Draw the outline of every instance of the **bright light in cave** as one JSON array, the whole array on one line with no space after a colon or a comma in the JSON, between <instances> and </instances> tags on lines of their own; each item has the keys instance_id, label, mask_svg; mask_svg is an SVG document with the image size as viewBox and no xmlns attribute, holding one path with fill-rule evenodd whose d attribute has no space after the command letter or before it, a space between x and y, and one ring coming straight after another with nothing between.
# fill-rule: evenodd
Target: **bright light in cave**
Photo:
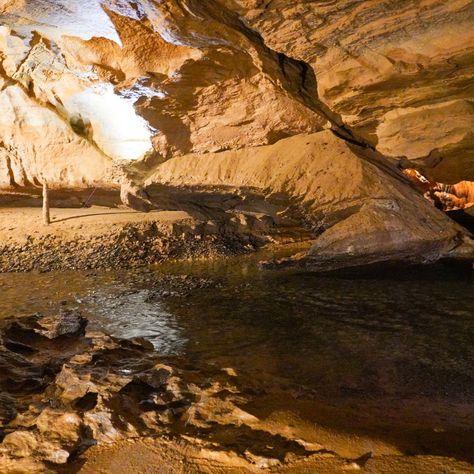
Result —
<instances>
[{"instance_id":1,"label":"bright light in cave","mask_svg":"<svg viewBox=\"0 0 474 474\"><path fill-rule=\"evenodd\" d=\"M110 39L121 45L121 41L112 22L102 7L100 0L57 0L53 2L42 0L29 0L20 6L18 14L11 14L15 22L15 30L21 33L29 33L35 30L56 41L63 35L76 36L86 40L96 37L102 37Z\"/></svg>"},{"instance_id":2,"label":"bright light in cave","mask_svg":"<svg viewBox=\"0 0 474 474\"><path fill-rule=\"evenodd\" d=\"M146 121L137 115L131 101L119 96L114 93L113 85L104 83L95 85L65 100L64 105L70 115L80 115L83 120L90 122L94 140L101 149L108 155L115 159L135 160L140 159L152 147L150 139L152 133Z\"/></svg>"}]
</instances>

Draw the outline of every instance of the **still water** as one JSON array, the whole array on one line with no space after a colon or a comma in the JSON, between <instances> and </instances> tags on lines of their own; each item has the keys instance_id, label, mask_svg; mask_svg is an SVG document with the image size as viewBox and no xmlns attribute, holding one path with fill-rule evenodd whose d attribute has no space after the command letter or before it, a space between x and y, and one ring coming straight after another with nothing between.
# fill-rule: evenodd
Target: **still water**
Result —
<instances>
[{"instance_id":1,"label":"still water","mask_svg":"<svg viewBox=\"0 0 474 474\"><path fill-rule=\"evenodd\" d=\"M324 276L286 271L259 271L256 264L260 255L205 262L169 264L140 270L101 272L0 275L0 318L27 315L37 312L52 314L64 308L77 308L89 316L92 326L121 337L143 336L151 341L164 358L175 358L191 366L232 367L242 379L254 381L256 397L254 409L264 413L268 404L283 409L312 401L345 411L349 425L380 425L383 418L390 427L414 424L438 433L456 431L467 444L474 426L474 279L471 272L442 266L419 270L406 268L361 274Z\"/></svg>"}]
</instances>

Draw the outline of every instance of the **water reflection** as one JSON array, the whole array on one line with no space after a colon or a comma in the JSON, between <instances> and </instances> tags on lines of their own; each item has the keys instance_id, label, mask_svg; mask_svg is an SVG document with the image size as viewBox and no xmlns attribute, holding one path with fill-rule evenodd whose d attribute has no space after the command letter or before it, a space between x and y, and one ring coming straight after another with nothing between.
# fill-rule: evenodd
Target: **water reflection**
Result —
<instances>
[{"instance_id":1,"label":"water reflection","mask_svg":"<svg viewBox=\"0 0 474 474\"><path fill-rule=\"evenodd\" d=\"M156 350L163 355L175 355L181 353L187 341L178 325L175 316L164 310L161 303L148 301L150 291L145 289L137 291L115 286L114 287L91 291L89 295L84 302L92 316L93 325L107 333L122 338L144 337L152 342Z\"/></svg>"},{"instance_id":2,"label":"water reflection","mask_svg":"<svg viewBox=\"0 0 474 474\"><path fill-rule=\"evenodd\" d=\"M187 354L191 357L249 370L268 372L314 388L320 395L328 397L350 395L370 398L387 396L408 397L413 395L463 401L474 401L474 296L472 280L459 278L405 280L383 279L322 278L317 276L276 273L250 276L250 283L243 285L232 281L220 289L210 292L198 292L185 301L171 301L168 307L177 317L186 333L191 334L199 344L188 343Z\"/></svg>"},{"instance_id":3,"label":"water reflection","mask_svg":"<svg viewBox=\"0 0 474 474\"><path fill-rule=\"evenodd\" d=\"M412 269L389 269L381 273L358 274L327 277L286 272L260 272L255 265L260 256L200 263L178 263L134 271L8 275L0 275L0 318L43 312L50 314L64 307L81 309L90 317L92 326L121 337L147 337L164 356L177 356L198 366L234 367L243 378L261 383L263 406L269 403L269 397L283 391L285 404L292 407L299 399L323 401L340 407L349 406L359 413L392 415L392 423L421 418L430 426L452 426L470 430L474 422L474 285L472 274L445 267L432 267L419 272ZM207 279L218 284L199 286L166 297L149 298L171 274Z\"/></svg>"}]
</instances>

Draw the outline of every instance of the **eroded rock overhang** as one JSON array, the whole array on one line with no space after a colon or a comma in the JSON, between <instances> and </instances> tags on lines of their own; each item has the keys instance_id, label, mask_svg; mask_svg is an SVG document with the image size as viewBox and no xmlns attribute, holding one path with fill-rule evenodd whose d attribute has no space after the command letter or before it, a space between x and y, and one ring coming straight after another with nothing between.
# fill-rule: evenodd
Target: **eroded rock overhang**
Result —
<instances>
[{"instance_id":1,"label":"eroded rock overhang","mask_svg":"<svg viewBox=\"0 0 474 474\"><path fill-rule=\"evenodd\" d=\"M30 98L44 106L50 106L69 121L74 132L83 135L110 158L139 159L149 151L165 158L192 152L211 152L272 143L286 136L317 131L329 123L342 137L362 143L394 158L407 157L434 179L450 182L474 178L472 149L473 95L474 7L471 1L461 0L454 2L431 1L423 8L415 1L356 3L346 0L335 5L326 1L264 3L241 0L215 0L202 3L194 0L151 1L101 0L76 1L52 0L33 1L8 1L2 8L2 56L6 82L12 79L28 89ZM124 117L122 128L115 117Z\"/></svg>"},{"instance_id":2,"label":"eroded rock overhang","mask_svg":"<svg viewBox=\"0 0 474 474\"><path fill-rule=\"evenodd\" d=\"M300 80L291 81L303 71L303 65L288 64L289 71L282 70L281 58L268 50L260 40L252 37L231 14L221 23L207 10L203 19L193 6L178 2L143 2L139 8L134 2L90 2L88 10L77 2L41 2L11 2L3 7L1 39L2 61L2 94L14 112L0 134L5 163L4 183L26 184L46 178L51 182L58 181L58 176L48 170L48 158L24 145L41 135L43 143L58 142L58 136L49 135L52 117L29 117L47 110L66 123L60 134L65 156L73 156L76 148L90 146L89 152L97 163L97 177L101 179L108 160L138 160L153 153L165 159L189 152L205 152L267 144L298 133L320 130L327 121L305 105L311 94L299 94ZM72 159L62 165L70 172L61 174L62 185L80 181L83 174L88 182L91 172L87 173ZM11 132L11 125L24 120L17 112L21 109L29 109L27 126ZM98 8L103 12L92 19L93 14ZM12 102L12 95L21 96ZM11 93L11 88L23 91Z\"/></svg>"},{"instance_id":3,"label":"eroded rock overhang","mask_svg":"<svg viewBox=\"0 0 474 474\"><path fill-rule=\"evenodd\" d=\"M240 150L243 156L260 154L262 146L283 142L288 158L276 157L265 165L274 173L280 165L287 170L283 188L254 170L263 179L254 185L268 196L283 194L299 224L311 228L330 254L378 255L386 259L405 250L429 260L449 254L464 241L463 232L423 200L393 164L398 162L418 168L430 178L452 184L461 179L474 179L472 129L472 80L474 51L473 2L465 0L453 2L430 1L422 8L414 1L360 3L347 0L338 3L322 1L265 3L241 0L172 0L162 1L90 0L85 9L82 1L10 1L0 9L2 22L0 44L2 65L0 99L8 113L0 124L0 183L7 185L35 184L45 179L57 186L115 185L114 164L126 160L143 163L132 170L136 179L167 188L183 205L183 191L197 185L206 192L215 189L215 183L206 179L223 152ZM304 137L330 128L336 145L324 149L319 146L305 153L328 166L309 178L334 199L330 207L324 205L325 197L315 193L310 207L295 187L299 177L283 163L299 156L288 137ZM356 148L360 166L374 166L378 171L349 200L340 189L352 185L344 165L333 168L330 161L341 163L337 143ZM231 164L219 184L242 196L248 183L230 179L238 170ZM190 165L163 181L163 173L182 158ZM327 173L338 173L331 188L322 176ZM431 242L437 250L431 255L428 247L418 247L415 242ZM353 199L361 200L358 208L345 205ZM384 197L376 201L377 190L385 188ZM444 241L437 225L449 232ZM365 237L376 228L373 241ZM432 222L425 226L427 214Z\"/></svg>"}]
</instances>

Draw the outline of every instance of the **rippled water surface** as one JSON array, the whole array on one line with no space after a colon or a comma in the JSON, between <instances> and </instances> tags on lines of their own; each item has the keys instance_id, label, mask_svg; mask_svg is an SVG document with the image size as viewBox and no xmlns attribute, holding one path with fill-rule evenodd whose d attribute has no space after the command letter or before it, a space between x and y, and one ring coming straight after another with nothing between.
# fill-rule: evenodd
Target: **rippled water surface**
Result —
<instances>
[{"instance_id":1,"label":"rippled water surface","mask_svg":"<svg viewBox=\"0 0 474 474\"><path fill-rule=\"evenodd\" d=\"M295 399L325 401L335 406L344 405L365 413L388 413L400 422L427 413L426 422L434 427L454 426L467 430L472 429L474 401L474 280L470 271L440 267L422 270L398 269L362 275L321 276L280 271L260 272L257 267L258 256L202 263L179 263L137 271L0 275L0 317L19 316L36 312L53 313L63 308L78 308L89 315L92 325L122 337L145 336L165 356L178 357L195 365L204 364L234 368L237 373L260 379L266 388L266 401L276 387L288 395L286 402L290 407Z\"/></svg>"}]
</instances>

